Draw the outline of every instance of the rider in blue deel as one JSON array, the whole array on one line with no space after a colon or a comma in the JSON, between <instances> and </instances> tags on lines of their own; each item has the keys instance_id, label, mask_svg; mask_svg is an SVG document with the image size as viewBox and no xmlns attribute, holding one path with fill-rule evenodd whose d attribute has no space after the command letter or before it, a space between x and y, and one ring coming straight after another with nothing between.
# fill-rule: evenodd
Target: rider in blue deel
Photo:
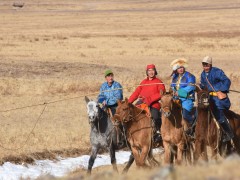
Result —
<instances>
[{"instance_id":1,"label":"rider in blue deel","mask_svg":"<svg viewBox=\"0 0 240 180\"><path fill-rule=\"evenodd\" d=\"M210 94L210 103L211 101L213 107L212 108L213 113L217 121L218 121L222 128L225 133L224 135L223 142L230 141L234 136L234 134L230 125L224 114L224 110L229 110L229 109L231 105L230 101L227 95L228 92L229 94L229 89L231 84L230 80L221 69L214 67L212 67L212 58L208 56L206 56L202 61L203 71L201 74L201 83L200 85L202 89L207 88L209 92L210 90L209 96Z\"/></svg>"},{"instance_id":2,"label":"rider in blue deel","mask_svg":"<svg viewBox=\"0 0 240 180\"><path fill-rule=\"evenodd\" d=\"M182 114L186 122L187 126L188 127L184 127L184 131L185 131L187 135L192 135L193 131L193 127L195 123L195 115L192 111L194 106L195 94L195 86L196 80L194 75L184 69L189 66L187 60L183 58L180 58L173 61L172 61L171 65L173 70L171 87L173 90L174 94L173 98L177 100L180 100L180 102L182 109Z\"/></svg>"}]
</instances>

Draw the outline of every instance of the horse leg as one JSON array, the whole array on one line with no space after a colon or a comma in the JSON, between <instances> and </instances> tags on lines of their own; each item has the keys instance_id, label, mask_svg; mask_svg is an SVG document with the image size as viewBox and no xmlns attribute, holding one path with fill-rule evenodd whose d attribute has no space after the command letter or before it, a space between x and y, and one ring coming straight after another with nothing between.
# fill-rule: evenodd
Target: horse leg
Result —
<instances>
[{"instance_id":1,"label":"horse leg","mask_svg":"<svg viewBox=\"0 0 240 180\"><path fill-rule=\"evenodd\" d=\"M200 156L200 154L202 154L201 146L202 142L198 140L196 140L195 145L194 158L194 162L195 164L198 160Z\"/></svg>"},{"instance_id":2,"label":"horse leg","mask_svg":"<svg viewBox=\"0 0 240 180\"><path fill-rule=\"evenodd\" d=\"M165 150L164 153L164 163L166 164L170 164L170 157L171 153L170 148L170 144L165 141L163 141L164 149Z\"/></svg>"},{"instance_id":3,"label":"horse leg","mask_svg":"<svg viewBox=\"0 0 240 180\"><path fill-rule=\"evenodd\" d=\"M113 167L113 169L115 172L119 172L118 171L116 163L115 151L115 147L112 141L110 148L110 151L111 163Z\"/></svg>"},{"instance_id":4,"label":"horse leg","mask_svg":"<svg viewBox=\"0 0 240 180\"><path fill-rule=\"evenodd\" d=\"M201 148L202 156L204 161L208 162L208 160L207 147L206 142L204 142L201 144Z\"/></svg>"},{"instance_id":5,"label":"horse leg","mask_svg":"<svg viewBox=\"0 0 240 180\"><path fill-rule=\"evenodd\" d=\"M136 163L136 167L137 165L139 168L140 164L139 162L140 160L139 161L140 157L139 152L137 147L132 147L132 153L134 157Z\"/></svg>"},{"instance_id":6,"label":"horse leg","mask_svg":"<svg viewBox=\"0 0 240 180\"><path fill-rule=\"evenodd\" d=\"M183 153L184 144L179 144L177 150L177 159L176 164L181 165L182 161Z\"/></svg>"},{"instance_id":7,"label":"horse leg","mask_svg":"<svg viewBox=\"0 0 240 180\"><path fill-rule=\"evenodd\" d=\"M88 164L88 169L87 174L91 175L89 174L91 174L92 167L96 158L97 154L99 150L99 147L93 146L92 149L90 158Z\"/></svg>"},{"instance_id":8,"label":"horse leg","mask_svg":"<svg viewBox=\"0 0 240 180\"><path fill-rule=\"evenodd\" d=\"M236 150L239 155L240 155L240 140L236 134L235 135L232 140L233 140L233 143Z\"/></svg>"},{"instance_id":9,"label":"horse leg","mask_svg":"<svg viewBox=\"0 0 240 180\"><path fill-rule=\"evenodd\" d=\"M134 161L134 157L132 152L130 156L127 164L124 168L122 174L126 174Z\"/></svg>"},{"instance_id":10,"label":"horse leg","mask_svg":"<svg viewBox=\"0 0 240 180\"><path fill-rule=\"evenodd\" d=\"M177 146L173 145L174 146L170 146L170 163L173 164L174 163L174 159L177 159Z\"/></svg>"},{"instance_id":11,"label":"horse leg","mask_svg":"<svg viewBox=\"0 0 240 180\"><path fill-rule=\"evenodd\" d=\"M151 147L147 146L143 146L145 147L142 147L139 160L139 166L144 167L148 166L146 164L146 160L148 156L149 148Z\"/></svg>"},{"instance_id":12,"label":"horse leg","mask_svg":"<svg viewBox=\"0 0 240 180\"><path fill-rule=\"evenodd\" d=\"M155 167L160 165L160 164L153 156L152 148L151 148L148 154L148 161L151 167Z\"/></svg>"},{"instance_id":13,"label":"horse leg","mask_svg":"<svg viewBox=\"0 0 240 180\"><path fill-rule=\"evenodd\" d=\"M217 160L217 158L218 148L215 146L211 148L211 152L212 154L211 159Z\"/></svg>"},{"instance_id":14,"label":"horse leg","mask_svg":"<svg viewBox=\"0 0 240 180\"><path fill-rule=\"evenodd\" d=\"M192 143L191 142L187 142L186 147L185 154L186 164L190 164L191 166L192 162L192 148L193 150Z\"/></svg>"}]
</instances>

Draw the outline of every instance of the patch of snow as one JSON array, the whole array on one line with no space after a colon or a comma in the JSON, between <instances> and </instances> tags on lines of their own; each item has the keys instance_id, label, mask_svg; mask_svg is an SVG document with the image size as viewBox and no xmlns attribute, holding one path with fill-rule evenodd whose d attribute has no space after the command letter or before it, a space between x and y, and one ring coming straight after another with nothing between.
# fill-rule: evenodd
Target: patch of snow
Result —
<instances>
[{"instance_id":1,"label":"patch of snow","mask_svg":"<svg viewBox=\"0 0 240 180\"><path fill-rule=\"evenodd\" d=\"M48 175L46 174L51 175L57 177L61 177L75 170L80 168L87 169L88 165L88 161L90 157L89 155L85 155L75 158L68 158L64 159L60 157L56 160L52 161L53 160L36 160L34 165L17 165L9 162L5 162L1 167L0 165L0 179L3 180L11 180L28 179L26 178L35 179L39 177L39 176ZM93 168L99 167L100 166L111 165L110 155L97 155L97 157L95 160ZM116 152L116 156L117 164L123 164L127 162L131 153L126 151L118 151L120 152ZM153 154L160 153L164 150L161 149L153 149Z\"/></svg>"}]
</instances>

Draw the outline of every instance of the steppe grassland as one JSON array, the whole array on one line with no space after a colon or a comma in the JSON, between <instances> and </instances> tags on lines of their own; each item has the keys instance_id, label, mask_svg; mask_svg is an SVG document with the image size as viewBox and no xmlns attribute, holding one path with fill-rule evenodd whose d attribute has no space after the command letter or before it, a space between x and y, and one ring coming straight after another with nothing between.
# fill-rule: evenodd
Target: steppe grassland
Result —
<instances>
[{"instance_id":1,"label":"steppe grassland","mask_svg":"<svg viewBox=\"0 0 240 180\"><path fill-rule=\"evenodd\" d=\"M189 59L189 71L196 75L198 81L202 69L200 61L206 54L214 57L214 65L223 69L232 81L231 89L240 90L239 60L240 38L240 12L236 9L227 9L234 1L229 2L219 1L216 6L227 8L219 9L197 9L192 7L208 6L215 7L213 3L206 1L199 2L199 6L192 1L182 2L174 1L152 2L114 1L106 2L90 1L85 2L69 1L65 3L61 1L25 1L25 7L21 10L12 10L7 1L3 1L0 12L0 20L2 24L0 28L0 74L1 110L9 109L74 97L81 97L48 105L27 142L25 142L44 106L34 107L1 113L0 141L3 146L12 149L21 149L12 151L0 149L0 157L5 157L9 155L30 154L36 152L57 150L64 151L68 149L89 149L89 125L87 120L85 103L82 96L90 94L90 98L96 98L100 85L104 81L103 72L108 68L114 69L116 79L124 86L124 96L129 96L134 89L133 87L145 77L145 66L150 63L156 64L160 77L169 86L171 70L169 65L172 60L179 57L185 57ZM232 109L240 114L240 94L231 93Z\"/></svg>"}]
</instances>

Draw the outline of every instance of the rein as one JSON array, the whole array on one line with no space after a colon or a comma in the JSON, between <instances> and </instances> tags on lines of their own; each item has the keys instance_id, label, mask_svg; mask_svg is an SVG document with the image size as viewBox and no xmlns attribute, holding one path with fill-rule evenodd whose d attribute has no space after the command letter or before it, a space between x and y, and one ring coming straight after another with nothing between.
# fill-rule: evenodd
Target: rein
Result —
<instances>
[{"instance_id":1,"label":"rein","mask_svg":"<svg viewBox=\"0 0 240 180\"><path fill-rule=\"evenodd\" d=\"M200 96L199 100L198 101L198 105L203 103L202 100L203 95L207 95L205 96L208 97L209 100L208 94L206 93L202 93Z\"/></svg>"},{"instance_id":2,"label":"rein","mask_svg":"<svg viewBox=\"0 0 240 180\"><path fill-rule=\"evenodd\" d=\"M127 118L124 117L123 119L123 122L127 123L125 122L134 121L134 119L136 119L140 114L142 114L143 111L144 111L144 109L141 109L141 111L136 116L134 116L131 114L131 111L129 110L129 113L126 115L126 117L129 117L129 120L127 121L125 119ZM115 113L115 115L121 116L118 113ZM129 109L129 108L128 108ZM147 115L146 115L147 116ZM140 119L141 120L141 119ZM139 121L139 120L138 120Z\"/></svg>"},{"instance_id":3,"label":"rein","mask_svg":"<svg viewBox=\"0 0 240 180\"><path fill-rule=\"evenodd\" d=\"M127 140L127 136L125 127L124 127L123 123L126 123L130 121L137 122L144 118L144 117L148 117L148 118L150 117L146 114L144 115L147 115L142 118L138 120L135 119L140 116L142 113L143 111L144 113L144 109L141 109L141 111L135 115L133 116L131 112L131 108L130 110L131 107L128 107L129 112L128 113L124 118L123 117L123 121L121 121L121 123L123 127L124 132L124 136L126 143L128 147L129 148L130 148L127 142L128 142ZM134 132L129 132L129 138L133 139L134 140L134 138L132 136L133 134L137 132L145 129L152 128L152 125L145 127L143 127L138 129L133 131ZM126 119L125 117L129 117L129 120L128 121L124 120ZM114 114L116 115L121 116L117 113ZM149 122L152 123L152 121ZM137 108L136 106L135 108Z\"/></svg>"},{"instance_id":4,"label":"rein","mask_svg":"<svg viewBox=\"0 0 240 180\"><path fill-rule=\"evenodd\" d=\"M162 106L161 110L166 118L168 118L166 115L166 113L165 109L169 109L170 110L169 113L170 111L169 117L172 115L171 111L171 107L167 106L163 107Z\"/></svg>"},{"instance_id":5,"label":"rein","mask_svg":"<svg viewBox=\"0 0 240 180\"><path fill-rule=\"evenodd\" d=\"M172 114L173 106L174 101L173 103L172 101L171 106L165 106L161 108L162 111L165 118L166 118L170 121L171 121L170 118L172 115L174 122L174 129L175 133L177 130L177 120L175 115L174 114L173 112ZM183 125L182 127L182 135L185 140L186 148L183 149L184 151L189 150L189 151L191 150L191 146L189 144L185 133L184 132ZM165 109L169 109L169 116L166 116L166 112L167 113ZM182 111L180 111L181 113L181 118L182 116ZM175 152L173 151L175 150L171 149L172 152Z\"/></svg>"}]
</instances>

